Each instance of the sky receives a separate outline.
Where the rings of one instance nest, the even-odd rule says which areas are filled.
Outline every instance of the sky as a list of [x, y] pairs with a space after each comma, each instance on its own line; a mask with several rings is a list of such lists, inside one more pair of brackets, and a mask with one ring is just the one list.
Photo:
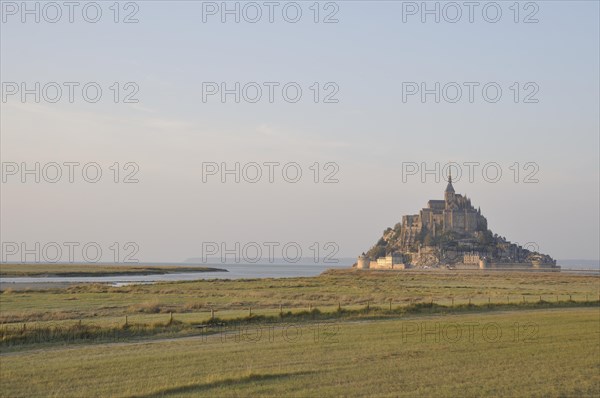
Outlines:
[[[492, 232], [557, 258], [599, 259], [599, 128], [599, 2], [593, 1], [476, 2], [471, 10], [462, 3], [418, 2], [384, 1], [290, 2], [216, 2], [182, 1], [77, 2], [71, 17], [64, 3], [27, 2], [31, 14], [19, 2], [1, 2], [0, 70], [2, 85], [0, 148], [2, 175], [0, 206], [3, 261], [17, 261], [29, 249], [27, 261], [51, 259], [68, 262], [67, 247], [73, 247], [74, 258], [126, 261], [175, 262], [211, 254], [255, 258], [257, 244], [263, 260], [272, 246], [274, 257], [285, 257], [284, 248], [302, 251], [302, 257], [353, 257], [372, 247], [386, 227], [394, 226], [406, 214], [416, 214], [431, 199], [442, 199], [449, 163], [457, 193], [466, 194], [483, 213]], [[83, 250], [99, 249], [101, 257]]]

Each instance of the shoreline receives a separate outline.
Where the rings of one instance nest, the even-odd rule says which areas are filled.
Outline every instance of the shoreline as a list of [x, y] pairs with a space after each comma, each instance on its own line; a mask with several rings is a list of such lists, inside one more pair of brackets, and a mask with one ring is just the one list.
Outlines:
[[131, 276], [147, 276], [186, 273], [221, 272], [229, 272], [225, 269], [209, 267], [169, 266], [156, 266], [120, 265], [116, 266], [71, 264], [67, 265], [16, 264], [7, 265], [0, 265], [0, 278], [18, 278], [22, 277], [31, 278], [41, 278], [62, 277], [66, 278], [73, 277], [108, 277]]

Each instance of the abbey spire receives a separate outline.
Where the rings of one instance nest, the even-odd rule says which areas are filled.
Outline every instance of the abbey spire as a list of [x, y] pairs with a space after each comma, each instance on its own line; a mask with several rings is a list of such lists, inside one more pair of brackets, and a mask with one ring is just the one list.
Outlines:
[[455, 191], [452, 184], [452, 179], [450, 171], [449, 173], [448, 180], [448, 184], [445, 190], [445, 192], [444, 196], [446, 204], [448, 204], [454, 201], [455, 195]]

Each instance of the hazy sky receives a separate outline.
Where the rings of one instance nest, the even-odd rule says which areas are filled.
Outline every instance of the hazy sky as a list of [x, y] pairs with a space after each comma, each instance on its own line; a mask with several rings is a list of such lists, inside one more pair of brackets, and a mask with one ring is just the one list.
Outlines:
[[[518, 3], [518, 17], [513, 2], [479, 2], [469, 23], [469, 9], [458, 2], [462, 16], [455, 24], [456, 10], [438, 2], [440, 21], [420, 12], [421, 3], [358, 1], [277, 3], [270, 24], [267, 6], [257, 1], [263, 18], [252, 24], [256, 10], [239, 1], [240, 21], [220, 12], [221, 3], [144, 1], [120, 4], [117, 24], [113, 2], [96, 2], [103, 13], [97, 24], [82, 17], [83, 1], [74, 10], [71, 24], [66, 6], [58, 23], [49, 23], [58, 14], [40, 2], [40, 23], [20, 9], [21, 2], [2, 2], [1, 34], [1, 153], [3, 169], [0, 228], [3, 242], [34, 243], [99, 242], [105, 261], [112, 261], [111, 241], [119, 244], [121, 261], [130, 241], [140, 248], [135, 257], [142, 261], [178, 261], [203, 255], [203, 241], [235, 247], [235, 243], [297, 242], [305, 256], [312, 256], [315, 241], [323, 258], [328, 241], [340, 247], [335, 257], [352, 257], [369, 248], [386, 228], [424, 207], [429, 199], [441, 199], [446, 184], [432, 175], [409, 175], [413, 166], [430, 168], [453, 161], [463, 166], [463, 177], [453, 185], [458, 193], [466, 194], [483, 212], [492, 231], [520, 243], [532, 242], [554, 258], [599, 258], [599, 3], [595, 1], [546, 1]], [[232, 169], [240, 162], [241, 183], [234, 182], [235, 175], [204, 175], [215, 163]], [[209, 89], [233, 88], [240, 82], [240, 103], [235, 102], [235, 94], [205, 96]], [[32, 173], [21, 182], [22, 163], [31, 169], [40, 162], [40, 183]], [[81, 173], [84, 164], [90, 181], [99, 166], [103, 176], [98, 183], [86, 182]], [[465, 175], [467, 162], [478, 162], [472, 183]], [[21, 98], [22, 88], [35, 91], [35, 82], [41, 83], [38, 104], [33, 93]], [[68, 181], [66, 162], [78, 162], [72, 183]], [[281, 174], [287, 164], [286, 178], [293, 181], [298, 165], [303, 173], [298, 183], [287, 182]], [[61, 165], [62, 178], [53, 184], [54, 168], [52, 161]], [[270, 184], [266, 162], [278, 162]], [[255, 164], [261, 165], [262, 179], [253, 184]], [[103, 90], [99, 102], [91, 103], [96, 86]], [[95, 19], [95, 6], [87, 6], [85, 18]], [[69, 102], [67, 82], [73, 82], [73, 103]], [[292, 103], [296, 88], [302, 89], [302, 98]], [[131, 172], [138, 183], [122, 183]], [[62, 96], [53, 104], [57, 86], [62, 87]], [[298, 23], [293, 21], [297, 7], [303, 11]], [[439, 82], [439, 103], [435, 103], [435, 82]], [[263, 96], [252, 104], [259, 85]], [[420, 89], [431, 90], [422, 101]], [[337, 19], [338, 23], [322, 23], [325, 18]], [[120, 171], [115, 184], [115, 161]], [[122, 23], [127, 16], [138, 23]], [[81, 87], [90, 86], [85, 99]], [[463, 96], [455, 101], [458, 86]], [[503, 176], [494, 177], [499, 166]]]

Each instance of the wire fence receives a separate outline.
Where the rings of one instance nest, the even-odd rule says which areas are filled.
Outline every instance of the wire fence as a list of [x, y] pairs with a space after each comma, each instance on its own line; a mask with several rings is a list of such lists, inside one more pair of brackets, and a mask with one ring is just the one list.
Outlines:
[[458, 297], [451, 296], [437, 297], [391, 298], [383, 302], [366, 299], [359, 302], [318, 305], [312, 303], [302, 307], [296, 306], [256, 307], [250, 306], [233, 310], [228, 308], [208, 307], [193, 312], [144, 315], [136, 314], [128, 314], [103, 320], [92, 318], [29, 322], [13, 322], [0, 324], [0, 346], [7, 346], [54, 342], [99, 341], [121, 341], [138, 337], [191, 334], [199, 330], [205, 331], [211, 328], [259, 322], [272, 323], [295, 321], [325, 321], [356, 317], [360, 318], [377, 317], [398, 317], [408, 314], [479, 311], [510, 309], [526, 309], [591, 306], [598, 306], [600, 302], [600, 295], [582, 294], [564, 294], [560, 295], [522, 295]]

